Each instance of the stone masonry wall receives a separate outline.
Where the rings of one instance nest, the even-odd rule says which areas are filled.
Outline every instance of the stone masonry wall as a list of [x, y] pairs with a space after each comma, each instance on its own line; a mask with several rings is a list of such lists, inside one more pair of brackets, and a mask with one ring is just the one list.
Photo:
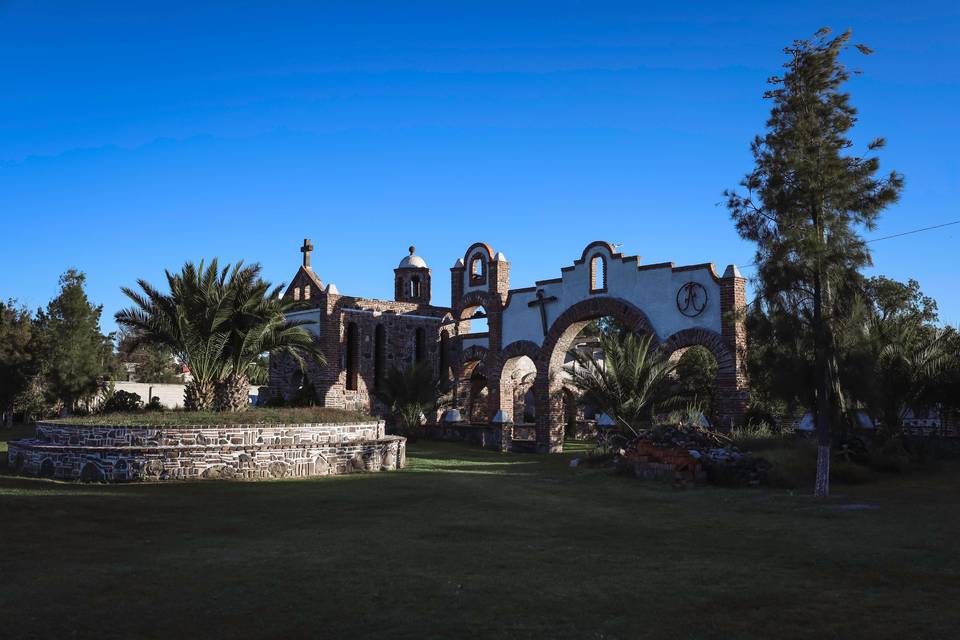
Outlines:
[[37, 476], [90, 482], [109, 481], [150, 481], [204, 479], [245, 479], [288, 478], [398, 469], [405, 465], [405, 438], [385, 435], [383, 422], [347, 425], [237, 425], [189, 428], [70, 427], [61, 425], [40, 424], [34, 440], [12, 442], [9, 446], [9, 463], [17, 472]]

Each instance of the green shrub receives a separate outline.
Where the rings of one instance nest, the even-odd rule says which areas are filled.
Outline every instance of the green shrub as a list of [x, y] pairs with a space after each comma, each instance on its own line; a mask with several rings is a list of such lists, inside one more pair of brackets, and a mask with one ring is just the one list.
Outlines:
[[104, 401], [100, 408], [100, 413], [127, 413], [137, 411], [143, 408], [143, 403], [141, 397], [135, 393], [119, 390], [109, 394]]

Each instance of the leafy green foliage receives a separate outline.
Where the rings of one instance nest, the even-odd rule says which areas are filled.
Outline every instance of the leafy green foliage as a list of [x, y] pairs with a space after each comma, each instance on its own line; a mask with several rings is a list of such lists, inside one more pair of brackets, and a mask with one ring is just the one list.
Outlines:
[[418, 433], [425, 415], [438, 410], [449, 391], [449, 384], [442, 378], [436, 377], [429, 363], [413, 363], [405, 369], [394, 367], [388, 370], [374, 392], [375, 397], [387, 406], [396, 421], [400, 435], [414, 436]]
[[288, 354], [303, 366], [307, 357], [323, 364], [323, 356], [312, 336], [304, 327], [306, 320], [287, 320], [286, 314], [295, 309], [298, 303], [281, 299], [282, 286], [273, 287], [260, 277], [261, 266], [228, 265], [221, 270], [215, 258], [209, 265], [187, 262], [179, 273], [166, 272], [169, 293], [163, 293], [144, 280], [138, 280], [140, 292], [125, 287], [123, 291], [134, 303], [134, 307], [118, 312], [117, 323], [131, 331], [133, 346], [151, 346], [169, 349], [178, 359], [189, 367], [192, 378], [185, 395], [185, 406], [191, 409], [206, 409], [213, 406], [218, 385], [225, 387], [220, 408], [234, 410], [246, 409], [246, 391], [251, 376], [258, 377], [265, 353]]
[[716, 396], [716, 381], [718, 366], [715, 358], [709, 350], [702, 346], [692, 346], [685, 351], [677, 362], [675, 372], [678, 382], [677, 394], [700, 407], [701, 411], [709, 418], [713, 419]]
[[[765, 136], [758, 136], [751, 146], [756, 167], [740, 183], [745, 192], [725, 191], [728, 206], [741, 237], [756, 243], [758, 304], [770, 330], [789, 338], [785, 348], [767, 353], [801, 374], [808, 372], [813, 384], [804, 387], [815, 401], [821, 457], [816, 493], [823, 496], [828, 492], [830, 423], [838, 421], [844, 407], [839, 384], [839, 352], [837, 335], [849, 312], [860, 270], [870, 263], [870, 253], [859, 231], [873, 228], [882, 210], [897, 200], [903, 187], [903, 177], [894, 171], [878, 179], [879, 161], [875, 153], [885, 145], [880, 137], [869, 144], [864, 155], [850, 154], [850, 134], [858, 115], [843, 87], [852, 74], [840, 58], [850, 45], [850, 31], [831, 39], [828, 29], [820, 29], [812, 40], [798, 40], [785, 50], [789, 57], [783, 76], [770, 78], [771, 88], [764, 96], [773, 102]], [[798, 356], [792, 367], [787, 357]], [[870, 52], [865, 46], [856, 47], [863, 53]]]
[[116, 390], [111, 387], [107, 392], [103, 402], [100, 408], [100, 413], [133, 412], [143, 408], [143, 402], [139, 394], [134, 393], [121, 390]]
[[572, 384], [580, 391], [580, 403], [597, 408], [612, 418], [619, 428], [635, 433], [651, 422], [655, 413], [675, 408], [679, 400], [672, 389], [671, 374], [676, 367], [660, 351], [651, 348], [652, 337], [647, 335], [640, 337], [628, 332], [619, 332], [610, 334], [600, 333], [599, 340], [604, 354], [603, 361], [599, 362], [589, 355], [573, 350], [574, 362], [566, 368]]
[[41, 364], [38, 352], [39, 336], [30, 313], [23, 307], [17, 305], [15, 301], [11, 300], [6, 303], [0, 302], [0, 410], [4, 419], [0, 422], [0, 426], [10, 426], [13, 419], [15, 399], [28, 390], [34, 377], [39, 373]]

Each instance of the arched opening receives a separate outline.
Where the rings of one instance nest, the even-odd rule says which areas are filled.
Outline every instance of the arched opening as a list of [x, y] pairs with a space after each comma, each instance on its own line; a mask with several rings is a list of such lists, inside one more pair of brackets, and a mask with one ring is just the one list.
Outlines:
[[305, 285], [303, 291], [303, 300], [310, 300], [311, 296], [311, 289], [310, 285]]
[[347, 326], [345, 356], [344, 368], [346, 372], [346, 390], [355, 391], [358, 389], [359, 349], [359, 330], [356, 323], [350, 322]]
[[39, 476], [45, 478], [53, 478], [55, 474], [55, 466], [52, 459], [47, 458], [42, 461], [39, 472]]
[[529, 355], [520, 355], [508, 359], [504, 364], [500, 374], [500, 406], [505, 418], [517, 425], [535, 425], [537, 415], [536, 396], [534, 392], [537, 370], [534, 360]]
[[476, 286], [484, 284], [486, 281], [486, 261], [482, 255], [476, 254], [471, 258], [469, 268], [469, 277], [471, 286]]
[[679, 349], [670, 354], [670, 360], [677, 364], [673, 373], [677, 393], [691, 409], [697, 409], [709, 425], [716, 425], [717, 391], [717, 381], [719, 370], [717, 359], [709, 349], [700, 344]]
[[[599, 338], [603, 333], [622, 332], [627, 331], [638, 334], [655, 334], [645, 314], [631, 303], [621, 299], [605, 297], [599, 297], [582, 301], [564, 311], [550, 329], [537, 360], [537, 377], [535, 393], [546, 400], [537, 419], [537, 450], [543, 452], [559, 452], [563, 450], [563, 441], [569, 410], [564, 401], [564, 388], [570, 386], [567, 366], [573, 362], [572, 351], [579, 351], [595, 358], [602, 358], [602, 351], [599, 347]], [[590, 408], [581, 405], [580, 409], [588, 421], [597, 417], [588, 415]], [[655, 338], [654, 345], [660, 345]]]
[[421, 281], [419, 276], [412, 276], [409, 282], [408, 291], [408, 296], [411, 298], [416, 298], [420, 297], [421, 289]]
[[104, 481], [104, 477], [103, 473], [95, 463], [87, 463], [82, 468], [80, 476], [80, 481], [84, 483], [102, 482]]
[[488, 316], [484, 306], [478, 306], [464, 309], [461, 315], [461, 321], [458, 326], [460, 335], [480, 335], [489, 333]]
[[378, 324], [375, 329], [374, 360], [374, 387], [379, 389], [382, 385], [383, 379], [386, 373], [386, 333], [385, 328], [382, 324]]
[[591, 293], [603, 293], [607, 291], [607, 262], [605, 257], [601, 255], [596, 255], [591, 259], [590, 266], [591, 288]]
[[[582, 360], [589, 360], [603, 367], [605, 356], [601, 339], [605, 336], [614, 336], [631, 330], [613, 316], [603, 316], [585, 322], [573, 338], [564, 356], [563, 367], [557, 374], [561, 387], [563, 410], [564, 438], [581, 439], [587, 437], [595, 432], [597, 421], [602, 414], [599, 409], [585, 402], [580, 393], [571, 381], [571, 372], [580, 369]], [[643, 330], [635, 333], [642, 336]]]
[[670, 336], [662, 345], [662, 350], [678, 363], [677, 379], [682, 392], [692, 396], [695, 392], [704, 399], [702, 410], [714, 428], [723, 429], [730, 428], [742, 415], [746, 402], [745, 379], [737, 364], [734, 354], [720, 334], [706, 329], [684, 329]]
[[414, 355], [415, 363], [419, 364], [427, 361], [426, 334], [424, 327], [419, 327], [415, 330], [414, 345]]
[[485, 423], [489, 421], [489, 417], [487, 408], [489, 394], [488, 381], [485, 369], [481, 361], [471, 361], [464, 366], [465, 396], [463, 400], [463, 407], [462, 414], [469, 423]]

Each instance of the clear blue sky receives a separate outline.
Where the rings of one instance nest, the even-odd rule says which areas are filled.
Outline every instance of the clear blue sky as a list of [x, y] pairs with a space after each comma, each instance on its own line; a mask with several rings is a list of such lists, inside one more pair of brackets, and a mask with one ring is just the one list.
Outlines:
[[[55, 294], [58, 275], [70, 266], [88, 273], [90, 297], [105, 305], [105, 329], [113, 329], [112, 314], [125, 303], [118, 289], [142, 277], [159, 284], [164, 269], [205, 257], [262, 262], [271, 281], [288, 281], [297, 270], [303, 237], [314, 240], [316, 272], [348, 294], [391, 297], [393, 269], [413, 242], [435, 271], [435, 302], [449, 303], [449, 268], [473, 241], [486, 240], [513, 262], [513, 287], [556, 275], [593, 239], [607, 239], [650, 262], [749, 264], [754, 250], [736, 236], [720, 196], [750, 169], [749, 141], [762, 128], [769, 106], [761, 99], [767, 77], [779, 72], [783, 46], [824, 26], [855, 29], [855, 39], [876, 48], [876, 55], [856, 61], [864, 73], [849, 85], [861, 114], [857, 140], [887, 136], [882, 166], [907, 175], [903, 201], [885, 214], [873, 237], [959, 219], [960, 10], [956, 2], [683, 3], [521, 2], [132, 2], [0, 0], [0, 247], [0, 294], [39, 307]], [[875, 271], [900, 279], [914, 278], [939, 302], [943, 321], [960, 323], [957, 258], [959, 226], [874, 244]]]

